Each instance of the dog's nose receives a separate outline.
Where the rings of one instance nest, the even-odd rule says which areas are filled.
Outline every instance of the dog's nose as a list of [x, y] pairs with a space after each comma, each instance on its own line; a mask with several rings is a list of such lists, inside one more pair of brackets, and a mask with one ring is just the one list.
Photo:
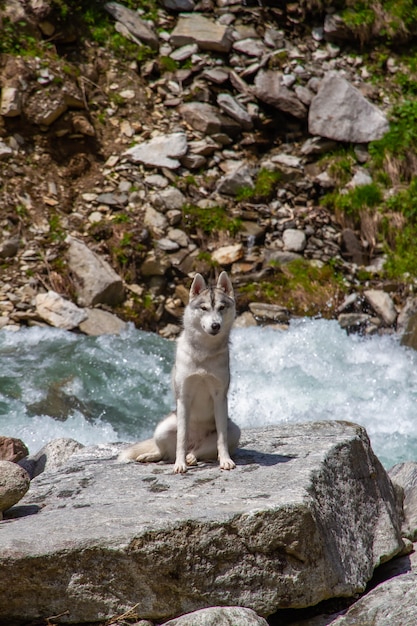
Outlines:
[[220, 330], [220, 323], [216, 322], [213, 322], [211, 325], [212, 331], [216, 333]]

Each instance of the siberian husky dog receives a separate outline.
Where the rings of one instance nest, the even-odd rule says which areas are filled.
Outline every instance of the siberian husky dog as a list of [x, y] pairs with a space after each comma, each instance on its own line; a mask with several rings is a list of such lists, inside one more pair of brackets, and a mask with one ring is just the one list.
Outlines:
[[196, 275], [191, 286], [189, 302], [184, 311], [183, 330], [178, 339], [177, 344], [175, 364], [172, 375], [173, 388], [176, 401], [176, 411], [170, 414], [157, 425], [152, 439], [137, 443], [123, 451], [119, 458], [123, 460], [134, 460], [140, 462], [175, 461], [174, 473], [184, 473], [188, 466], [196, 465], [199, 460], [219, 460], [221, 469], [228, 470], [236, 467], [230, 455], [237, 449], [240, 435], [240, 428], [228, 418], [227, 396], [230, 379], [229, 354], [229, 336], [235, 316], [235, 303], [232, 285], [227, 273], [222, 271], [215, 287], [208, 287], [200, 274]]

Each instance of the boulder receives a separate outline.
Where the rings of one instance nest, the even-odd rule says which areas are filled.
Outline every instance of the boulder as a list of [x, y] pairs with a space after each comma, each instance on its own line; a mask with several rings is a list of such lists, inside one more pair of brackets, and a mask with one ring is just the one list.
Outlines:
[[85, 310], [80, 308], [69, 300], [67, 300], [54, 291], [51, 290], [46, 293], [38, 294], [35, 299], [36, 313], [40, 318], [55, 328], [59, 328], [67, 330], [71, 330], [77, 327], [81, 322], [87, 318], [87, 314]]
[[19, 466], [26, 470], [30, 477], [32, 479], [44, 472], [54, 470], [64, 465], [73, 454], [85, 447], [80, 443], [70, 438], [61, 438], [50, 441], [37, 452], [19, 461]]
[[126, 323], [118, 317], [110, 312], [100, 309], [87, 309], [87, 318], [79, 326], [79, 330], [89, 336], [97, 336], [105, 334], [120, 334], [126, 327]]
[[217, 102], [220, 108], [224, 113], [228, 115], [238, 123], [245, 130], [251, 130], [253, 126], [252, 118], [244, 107], [236, 100], [230, 94], [224, 93], [220, 93], [217, 97]]
[[395, 484], [400, 486], [404, 491], [404, 512], [403, 535], [412, 541], [417, 541], [417, 462], [408, 461], [394, 466], [389, 471], [390, 478]]
[[0, 460], [15, 462], [18, 462], [29, 454], [29, 450], [28, 449], [22, 440], [15, 438], [3, 436], [0, 436]]
[[346, 613], [327, 623], [330, 626], [368, 626], [372, 624], [379, 626], [391, 626], [395, 625], [412, 626], [417, 623], [417, 605], [416, 601], [417, 573], [410, 573], [384, 582], [379, 585], [348, 609]]
[[38, 475], [21, 504], [27, 512], [40, 511], [2, 527], [2, 549], [0, 553], [0, 622], [32, 620], [69, 611], [66, 619], [72, 623], [100, 621], [130, 609], [134, 605], [140, 618], [164, 621], [187, 612], [218, 605], [245, 606], [266, 617], [280, 608], [312, 606], [326, 598], [351, 595], [364, 590], [376, 566], [397, 554], [403, 547], [400, 530], [401, 506], [398, 492], [372, 451], [365, 429], [350, 423], [325, 421], [243, 431], [241, 448], [236, 454], [236, 470], [221, 472], [217, 463], [200, 464], [181, 476], [173, 474], [172, 464], [126, 464], [116, 460], [121, 445], [102, 445], [75, 453], [63, 467]]
[[188, 44], [196, 43], [201, 50], [210, 50], [215, 52], [226, 53], [230, 50], [232, 43], [229, 27], [217, 21], [210, 20], [199, 13], [181, 14], [171, 35], [170, 42], [174, 47], [179, 47]]
[[389, 129], [389, 123], [384, 113], [371, 103], [352, 85], [336, 71], [331, 71], [326, 74], [321, 83], [317, 95], [313, 98], [309, 111], [308, 121], [310, 134], [345, 142], [360, 143], [367, 143], [381, 138]]
[[1, 521], [3, 512], [7, 510], [20, 501], [28, 490], [30, 485], [30, 478], [27, 472], [17, 464], [10, 461], [0, 461], [0, 519]]
[[214, 135], [223, 132], [231, 136], [236, 136], [241, 130], [241, 125], [231, 118], [224, 115], [214, 106], [203, 102], [189, 102], [180, 106], [179, 110], [185, 122], [190, 125], [193, 129], [208, 135]]
[[227, 606], [223, 607], [212, 607], [192, 612], [175, 619], [167, 621], [164, 626], [267, 626], [266, 620], [258, 615], [250, 609], [242, 607], [234, 607]]
[[143, 19], [141, 19], [137, 12], [124, 6], [121, 4], [114, 2], [106, 2], [104, 8], [136, 38], [141, 42], [154, 50], [158, 50], [159, 45], [158, 36]]
[[407, 300], [405, 305], [398, 316], [397, 325], [397, 329], [398, 333], [401, 338], [401, 344], [417, 350], [417, 298], [411, 295]]
[[293, 92], [284, 85], [282, 81], [283, 77], [282, 73], [272, 70], [261, 70], [257, 75], [255, 81], [255, 94], [257, 98], [263, 102], [276, 108], [285, 113], [288, 113], [299, 119], [305, 119], [307, 116], [307, 109]]
[[[77, 290], [77, 302], [82, 306], [93, 306], [97, 304], [107, 304], [111, 306], [116, 306], [122, 302], [124, 298], [124, 289], [122, 280], [118, 275], [104, 259], [93, 252], [82, 241], [70, 236], [66, 238], [69, 245], [68, 250], [68, 263], [71, 271], [75, 278]], [[88, 314], [84, 312], [84, 320]]]

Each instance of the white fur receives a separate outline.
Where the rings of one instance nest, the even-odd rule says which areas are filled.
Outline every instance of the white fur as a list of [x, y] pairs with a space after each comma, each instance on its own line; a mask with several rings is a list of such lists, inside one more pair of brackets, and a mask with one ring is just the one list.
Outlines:
[[175, 460], [174, 473], [184, 473], [189, 465], [194, 465], [200, 460], [213, 460], [218, 457], [221, 469], [229, 470], [236, 466], [229, 454], [237, 448], [240, 435], [240, 428], [228, 418], [227, 396], [230, 380], [229, 357], [229, 337], [235, 314], [235, 305], [232, 285], [226, 273], [222, 272], [214, 289], [208, 289], [202, 275], [197, 274], [190, 289], [190, 300], [184, 312], [184, 327], [177, 343], [176, 359], [173, 374], [173, 385], [176, 402], [176, 412], [170, 414], [157, 425], [152, 439], [135, 444], [122, 452], [119, 458], [147, 462], [164, 460], [171, 461]]

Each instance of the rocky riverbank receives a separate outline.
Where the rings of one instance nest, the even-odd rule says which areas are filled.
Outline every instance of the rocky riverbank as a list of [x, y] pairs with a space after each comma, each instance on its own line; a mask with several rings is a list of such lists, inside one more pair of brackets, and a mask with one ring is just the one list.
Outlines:
[[[292, 314], [338, 317], [345, 328], [369, 333], [406, 328], [415, 311], [414, 280], [386, 273], [386, 263], [390, 260], [389, 237], [380, 230], [381, 221], [404, 225], [404, 216], [384, 205], [406, 182], [387, 184], [380, 196], [380, 216], [370, 200], [341, 212], [330, 193], [350, 198], [358, 190], [373, 191], [381, 174], [367, 145], [389, 133], [390, 112], [401, 97], [400, 80], [406, 69], [394, 42], [375, 86], [377, 53], [365, 52], [357, 31], [333, 11], [286, 4], [286, 8], [245, 6], [231, 2], [157, 6], [145, 13], [112, 2], [93, 8], [88, 22], [81, 9], [69, 18], [54, 2], [7, 3], [1, 14], [6, 33], [0, 61], [1, 211], [0, 327], [16, 328], [23, 324], [45, 323], [95, 332], [113, 332], [125, 321], [132, 320], [140, 327], [174, 337], [179, 331], [190, 275], [197, 270], [212, 276], [221, 268], [230, 270], [237, 292], [239, 309], [247, 323], [286, 322]], [[61, 307], [75, 311], [75, 322], [65, 323], [54, 315]], [[88, 256], [80, 263], [72, 254], [75, 239]], [[98, 286], [102, 273], [113, 272], [112, 287]], [[98, 288], [86, 297], [85, 282]], [[90, 310], [76, 311], [72, 304]]]

